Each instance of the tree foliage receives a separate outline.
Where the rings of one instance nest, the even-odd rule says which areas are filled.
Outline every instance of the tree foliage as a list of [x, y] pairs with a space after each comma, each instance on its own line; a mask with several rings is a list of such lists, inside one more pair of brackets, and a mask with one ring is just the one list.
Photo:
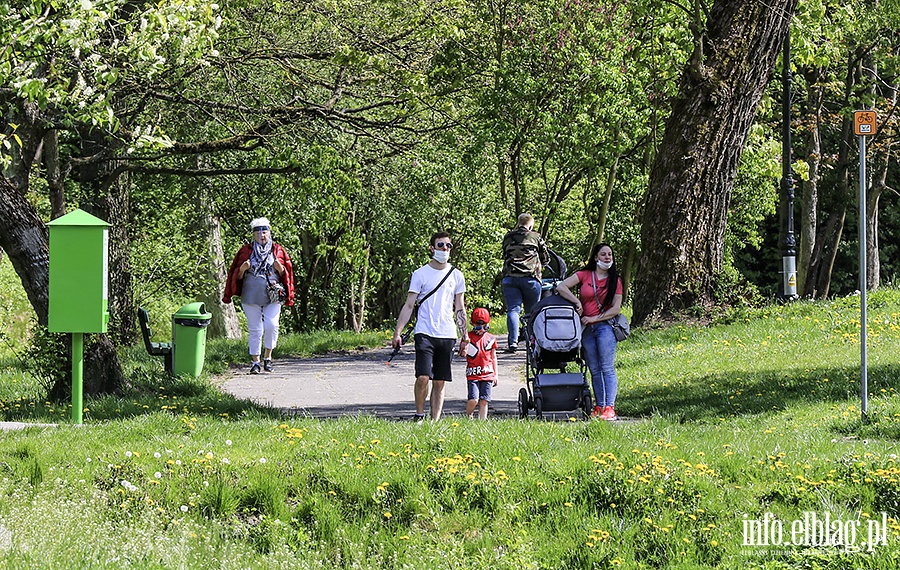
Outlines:
[[[769, 66], [779, 50], [775, 33], [764, 47], [720, 32], [732, 12], [748, 34], [790, 12], [794, 3], [758, 14], [751, 3], [676, 2], [568, 0], [311, 1], [306, 2], [122, 0], [67, 2], [33, 0], [0, 4], [0, 137], [4, 174], [0, 198], [9, 206], [0, 235], [39, 316], [46, 315], [46, 285], [39, 259], [28, 255], [47, 241], [42, 223], [74, 206], [87, 208], [111, 221], [116, 232], [114, 340], [127, 343], [128, 306], [221, 297], [221, 267], [248, 237], [248, 220], [264, 214], [294, 259], [299, 302], [282, 320], [285, 329], [390, 327], [398, 311], [411, 271], [426, 260], [428, 237], [439, 229], [454, 232], [454, 262], [467, 274], [469, 303], [501, 312], [499, 240], [519, 212], [532, 211], [550, 245], [575, 269], [598, 239], [613, 243], [625, 279], [680, 283], [653, 302], [716, 303], [718, 288], [695, 289], [696, 276], [729, 272], [730, 278], [764, 282], [766, 250], [778, 195], [778, 87], [761, 80], [761, 106], [755, 111], [756, 85], [728, 82], [729, 61], [742, 73], [749, 53]], [[841, 209], [851, 177], [842, 120], [854, 105], [886, 106], [897, 77], [897, 7], [854, 0], [802, 0], [794, 22], [795, 86], [797, 172], [817, 182], [818, 243], [850, 213]], [[719, 182], [663, 183], [664, 175], [696, 174], [704, 169], [679, 157], [705, 155], [670, 143], [687, 108], [701, 123], [696, 130], [722, 143], [705, 154], [725, 158]], [[666, 277], [665, 263], [638, 265], [638, 258], [691, 240], [702, 235], [688, 261], [703, 259], [703, 271]], [[896, 185], [895, 114], [872, 146], [888, 190]], [[666, 213], [658, 198], [695, 192], [720, 201], [698, 232], [699, 206]], [[708, 107], [690, 107], [689, 82], [698, 84]], [[646, 292], [637, 287], [636, 315], [651, 314]], [[818, 155], [802, 147], [814, 129], [822, 143]], [[740, 124], [721, 111], [733, 102], [740, 110]], [[37, 246], [16, 241], [27, 235]]]

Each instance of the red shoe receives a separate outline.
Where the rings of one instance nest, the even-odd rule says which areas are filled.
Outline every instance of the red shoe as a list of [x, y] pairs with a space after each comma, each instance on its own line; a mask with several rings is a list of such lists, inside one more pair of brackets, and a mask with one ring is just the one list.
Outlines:
[[617, 419], [617, 416], [613, 407], [614, 406], [606, 406], [603, 410], [599, 417], [603, 420], [612, 421]]
[[592, 412], [591, 415], [592, 418], [595, 418], [601, 415], [602, 412], [602, 408], [600, 406], [596, 406]]

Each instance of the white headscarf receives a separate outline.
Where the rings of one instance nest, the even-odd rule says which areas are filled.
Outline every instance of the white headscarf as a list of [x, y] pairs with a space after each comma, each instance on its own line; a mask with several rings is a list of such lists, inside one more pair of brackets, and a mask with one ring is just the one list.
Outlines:
[[265, 245], [260, 244], [254, 237], [252, 240], [252, 250], [250, 258], [251, 271], [254, 275], [261, 276], [268, 276], [274, 263], [274, 256], [272, 251], [271, 227], [268, 218], [262, 217], [251, 221], [250, 225], [252, 231], [260, 227], [264, 227], [269, 228], [270, 234], [270, 238]]

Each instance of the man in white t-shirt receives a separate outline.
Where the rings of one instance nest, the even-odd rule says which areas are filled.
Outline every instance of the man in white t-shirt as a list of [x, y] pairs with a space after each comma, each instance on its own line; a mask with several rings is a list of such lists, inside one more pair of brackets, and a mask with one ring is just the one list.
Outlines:
[[467, 339], [467, 327], [466, 310], [464, 302], [465, 280], [462, 272], [448, 264], [452, 243], [449, 233], [439, 232], [432, 236], [430, 244], [431, 260], [412, 274], [406, 301], [400, 311], [392, 343], [395, 349], [402, 345], [401, 334], [414, 312], [417, 302], [421, 303], [418, 308], [414, 332], [416, 359], [415, 371], [416, 377], [414, 392], [416, 411], [414, 419], [423, 420], [429, 379], [432, 383], [430, 403], [431, 418], [436, 421], [441, 417], [444, 400], [444, 382], [452, 382], [451, 359], [458, 332], [462, 339], [460, 351], [464, 350]]

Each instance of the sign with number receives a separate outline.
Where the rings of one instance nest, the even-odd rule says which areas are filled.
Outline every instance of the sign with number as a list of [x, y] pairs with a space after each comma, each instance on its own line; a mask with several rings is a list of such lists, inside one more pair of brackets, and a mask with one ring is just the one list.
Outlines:
[[859, 136], [870, 135], [874, 135], [876, 132], [876, 113], [871, 110], [864, 110], [862, 111], [854, 111], [854, 133]]

